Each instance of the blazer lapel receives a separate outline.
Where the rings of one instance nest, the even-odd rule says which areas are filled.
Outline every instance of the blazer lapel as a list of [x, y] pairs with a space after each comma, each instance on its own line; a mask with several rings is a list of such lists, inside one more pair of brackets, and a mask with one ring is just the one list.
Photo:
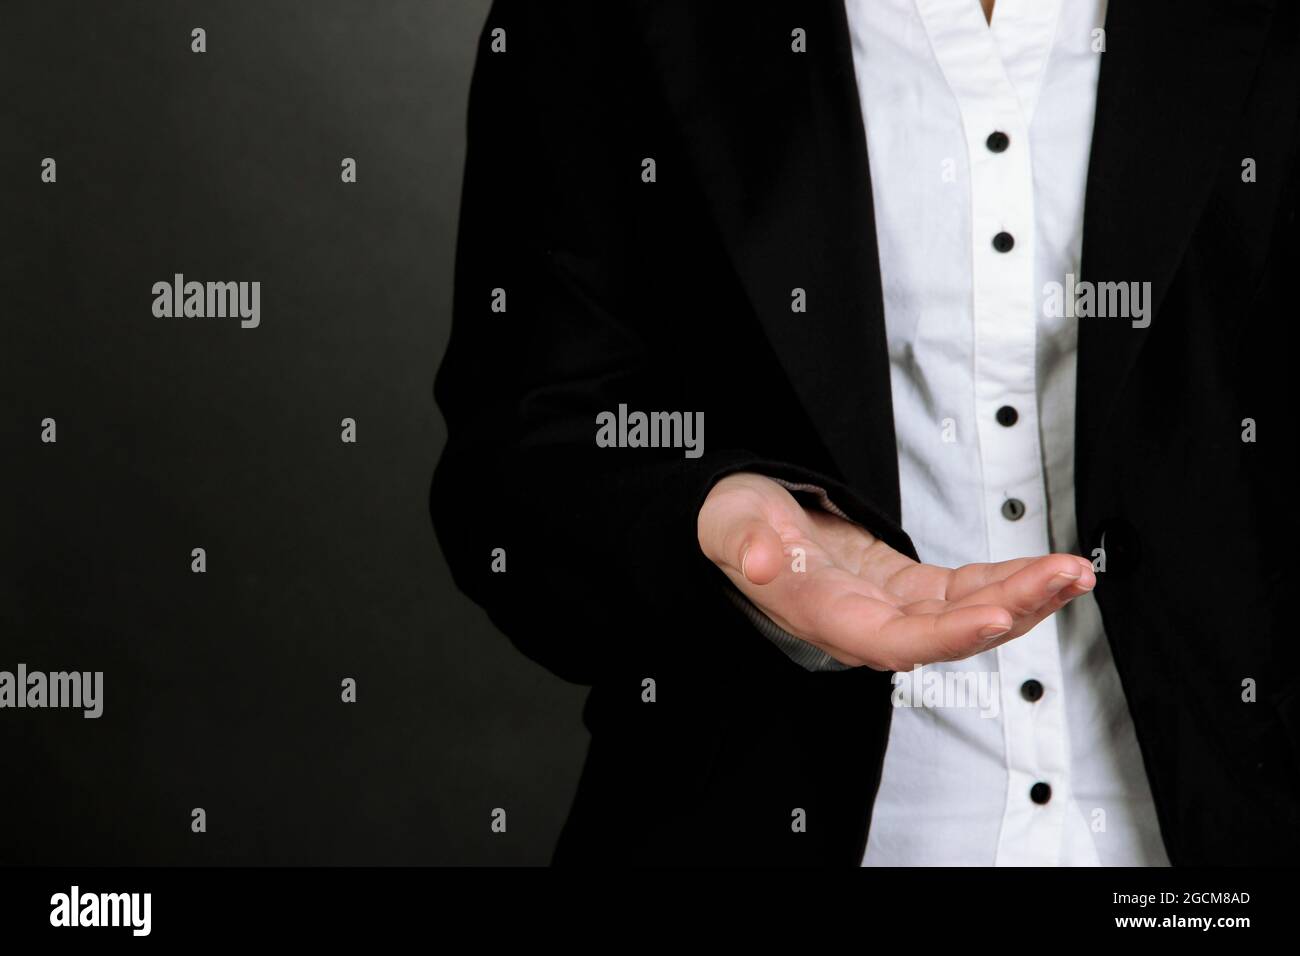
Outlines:
[[[642, 10], [648, 49], [710, 209], [755, 312], [829, 452], [848, 481], [897, 520], [899, 495], [888, 360], [869, 166], [843, 3], [811, 4], [645, 3]], [[1144, 342], [1173, 317], [1158, 312], [1223, 159], [1234, 110], [1244, 97], [1276, 0], [1113, 0], [1109, 3], [1087, 188], [1081, 274], [1087, 282], [1151, 282], [1152, 325], [1138, 329], [1121, 317], [1080, 319], [1076, 457], [1081, 492], [1121, 390]], [[807, 312], [790, 311], [793, 288], [806, 290]], [[791, 51], [791, 30], [805, 30], [807, 53]]]
[[[643, 29], [668, 105], [748, 299], [823, 442], [847, 481], [897, 521], [899, 510], [898, 476], [883, 309], [867, 153], [843, 3], [645, 3]], [[792, 312], [792, 289], [805, 290], [806, 312]], [[805, 30], [807, 52], [792, 51], [792, 30]]]
[[1274, 0], [1110, 0], [1106, 24], [1106, 51], [1102, 55], [1085, 209], [1081, 274], [1086, 282], [1151, 282], [1150, 325], [1141, 329], [1125, 318], [1080, 318], [1076, 426], [1076, 469], [1081, 500], [1089, 486], [1088, 475], [1102, 451], [1102, 442], [1125, 380], [1149, 337], [1169, 334], [1179, 315], [1158, 312], [1211, 190], [1214, 175], [1224, 164], [1235, 112], [1244, 97], [1271, 18]]

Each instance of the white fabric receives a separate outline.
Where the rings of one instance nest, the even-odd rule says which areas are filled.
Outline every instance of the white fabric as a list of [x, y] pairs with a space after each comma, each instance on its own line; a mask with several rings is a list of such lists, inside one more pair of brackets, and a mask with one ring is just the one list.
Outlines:
[[[991, 27], [976, 0], [846, 0], [853, 53], [868, 142], [882, 277], [901, 483], [902, 521], [924, 561], [950, 566], [1063, 551], [1079, 553], [1072, 480], [1077, 320], [1047, 315], [1044, 286], [1078, 273], [1086, 176], [1100, 54], [1093, 52], [1093, 31], [1104, 23], [1104, 0], [997, 0]], [[997, 709], [948, 699], [939, 706], [896, 707], [864, 865], [1167, 865], [1144, 769], [1094, 597], [1088, 595], [1017, 640], [966, 661], [925, 670], [971, 675], [995, 688]], [[1046, 688], [1037, 703], [1023, 699], [1019, 688], [1032, 677]], [[1028, 795], [1036, 781], [1051, 785], [1051, 800], [1039, 806]], [[1010, 521], [1001, 511], [1008, 497], [1024, 502], [1024, 516]], [[1010, 137], [1005, 152], [990, 151], [985, 139], [996, 130]], [[1002, 405], [1014, 406], [1020, 419], [1008, 428], [994, 417]], [[1011, 252], [996, 252], [991, 240], [1002, 230], [1015, 237]]]

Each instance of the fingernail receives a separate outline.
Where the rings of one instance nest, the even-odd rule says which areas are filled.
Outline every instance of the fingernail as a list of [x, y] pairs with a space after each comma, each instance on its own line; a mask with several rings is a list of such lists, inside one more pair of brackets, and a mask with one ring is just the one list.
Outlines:
[[988, 641], [1005, 634], [1011, 629], [1010, 626], [1002, 625], [989, 625], [978, 631], [978, 636], [981, 640]]
[[1060, 572], [1053, 577], [1049, 582], [1047, 586], [1047, 594], [1055, 594], [1073, 582], [1077, 581], [1080, 577], [1080, 573], [1074, 573]]
[[750, 550], [751, 549], [747, 546], [742, 554], [741, 564], [740, 569], [743, 577], [747, 578], [746, 569], [746, 564]]

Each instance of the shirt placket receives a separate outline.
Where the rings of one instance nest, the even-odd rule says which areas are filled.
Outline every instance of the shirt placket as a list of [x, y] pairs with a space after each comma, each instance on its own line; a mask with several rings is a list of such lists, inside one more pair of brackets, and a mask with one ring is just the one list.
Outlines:
[[[1034, 212], [1028, 130], [1013, 99], [993, 111], [970, 117], [967, 132], [972, 174], [974, 361], [975, 400], [989, 560], [1000, 561], [1050, 552], [1047, 498], [1040, 445], [1036, 366], [1036, 298], [1034, 294]], [[1026, 635], [998, 648], [997, 655], [1008, 778], [1007, 799], [998, 846], [998, 865], [1043, 865], [1057, 862], [1069, 793], [1068, 754], [1057, 621], [1051, 616]], [[983, 130], [1006, 137], [1008, 145], [997, 153], [988, 150]]]
[[[969, 162], [971, 209], [974, 401], [989, 561], [998, 561], [1047, 553], [1050, 549], [1046, 486], [1039, 440], [1039, 406], [1037, 390], [1033, 174], [1027, 116], [990, 33], [961, 32], [970, 24], [971, 7], [948, 0], [917, 0], [935, 51], [960, 108]], [[1069, 759], [1058, 630], [1055, 618], [1048, 618], [1026, 635], [996, 649], [1008, 787], [996, 858], [997, 865], [1050, 865], [1059, 862], [1069, 796]], [[1011, 48], [1041, 55], [1030, 38], [1014, 34], [1014, 23], [1005, 27]], [[1051, 44], [1051, 31], [1040, 30], [1042, 42]]]

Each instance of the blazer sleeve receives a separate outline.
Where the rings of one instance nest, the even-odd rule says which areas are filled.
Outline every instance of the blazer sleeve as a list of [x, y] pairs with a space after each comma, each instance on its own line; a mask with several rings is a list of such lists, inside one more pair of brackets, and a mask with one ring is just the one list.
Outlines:
[[755, 471], [799, 485], [821, 488], [854, 520], [875, 531], [901, 534], [883, 514], [833, 475], [704, 434], [703, 454], [690, 458], [680, 449], [598, 448], [596, 414], [642, 398], [647, 403], [684, 397], [669, 349], [651, 347], [655, 329], [635, 307], [628, 278], [644, 268], [634, 253], [636, 227], [628, 192], [639, 184], [636, 166], [615, 169], [606, 122], [611, 110], [637, 108], [622, 96], [627, 81], [592, 62], [593, 52], [622, 43], [606, 12], [618, 6], [497, 2], [484, 30], [471, 91], [451, 335], [433, 390], [449, 436], [429, 493], [434, 527], [456, 583], [526, 655], [568, 680], [591, 684], [607, 671], [636, 668], [660, 655], [686, 656], [695, 668], [743, 668], [746, 655], [776, 653], [747, 626], [726, 595], [727, 578], [702, 555], [697, 542], [696, 515], [714, 482], [736, 471]]

